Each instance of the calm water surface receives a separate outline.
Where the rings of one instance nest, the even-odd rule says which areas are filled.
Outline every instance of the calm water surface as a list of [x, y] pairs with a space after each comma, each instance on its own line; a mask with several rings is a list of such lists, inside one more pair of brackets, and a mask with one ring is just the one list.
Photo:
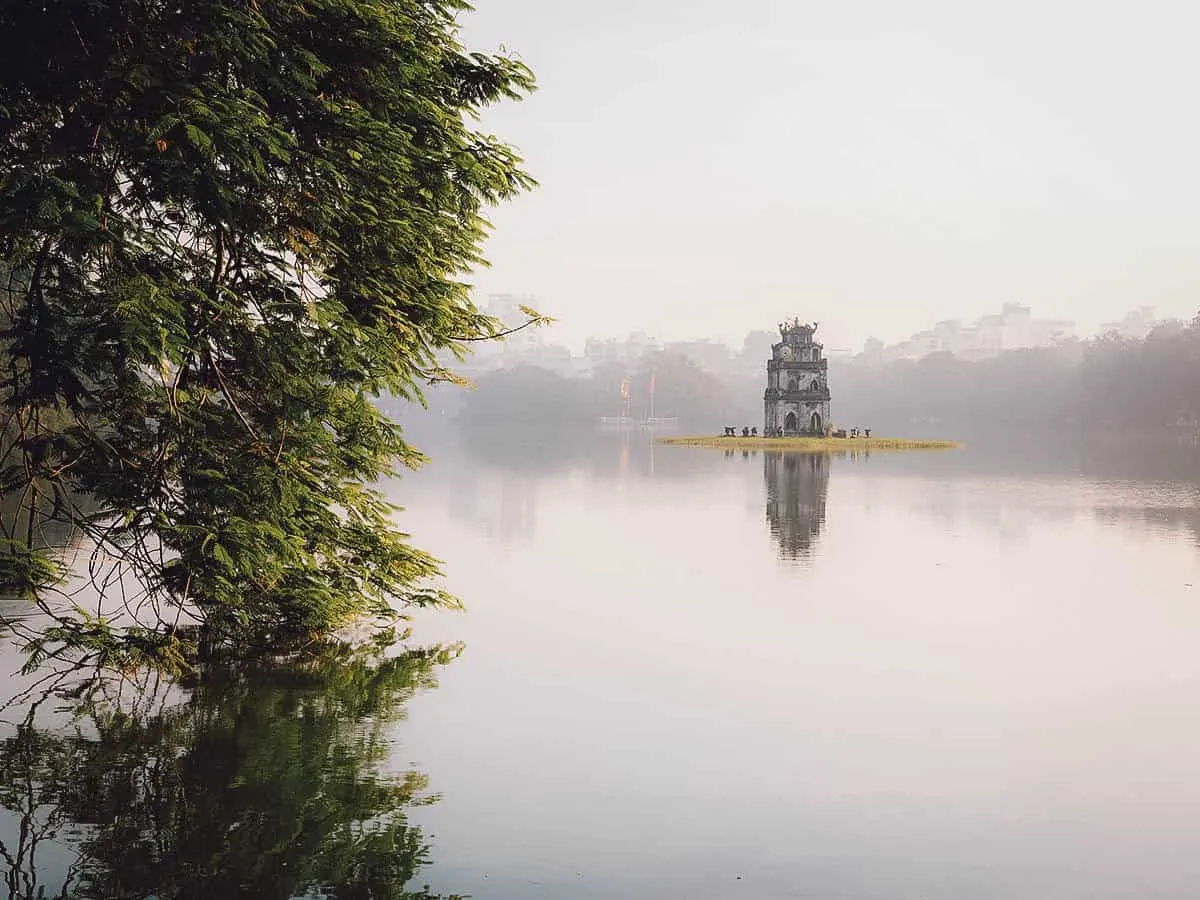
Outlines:
[[[394, 487], [405, 527], [445, 562], [449, 587], [467, 602], [468, 613], [420, 615], [413, 645], [443, 647], [370, 665], [338, 660], [299, 671], [240, 671], [165, 705], [145, 701], [144, 689], [48, 729], [11, 732], [0, 748], [0, 838], [7, 851], [9, 897], [38, 896], [31, 886], [84, 896], [163, 896], [865, 898], [884, 900], [1195, 898], [1200, 877], [1200, 523], [1200, 468], [1194, 448], [1161, 453], [971, 448], [953, 453], [796, 456], [654, 446], [641, 436], [575, 440], [575, 446], [477, 436]], [[26, 858], [14, 852], [43, 826], [48, 836]]]
[[452, 588], [468, 601], [469, 614], [420, 621], [421, 636], [466, 641], [465, 655], [442, 673], [440, 689], [412, 701], [401, 753], [429, 774], [442, 799], [416, 817], [433, 837], [433, 885], [482, 897], [527, 897], [1096, 898], [1195, 897], [1200, 878], [1200, 777], [1200, 493], [1185, 453], [1169, 464], [973, 452], [840, 457], [764, 455], [650, 446], [636, 437], [573, 460], [544, 460], [535, 446], [498, 460], [487, 452], [443, 460], [403, 486], [413, 531], [445, 560]]

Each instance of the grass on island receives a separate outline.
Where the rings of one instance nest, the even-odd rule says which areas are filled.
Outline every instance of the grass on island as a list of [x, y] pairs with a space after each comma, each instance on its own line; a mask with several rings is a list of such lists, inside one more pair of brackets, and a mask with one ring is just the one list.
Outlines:
[[660, 443], [674, 445], [737, 449], [754, 449], [811, 452], [820, 452], [836, 450], [922, 450], [955, 449], [961, 446], [958, 442], [942, 440], [903, 439], [878, 437], [786, 437], [782, 438], [714, 436], [693, 436], [663, 437], [658, 439]]

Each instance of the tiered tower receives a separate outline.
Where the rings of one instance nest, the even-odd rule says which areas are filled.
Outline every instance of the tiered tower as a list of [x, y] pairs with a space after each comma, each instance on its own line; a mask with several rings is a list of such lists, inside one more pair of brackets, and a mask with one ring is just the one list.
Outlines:
[[830, 422], [830, 394], [827, 375], [828, 362], [823, 356], [823, 345], [814, 341], [813, 336], [818, 326], [794, 320], [779, 325], [781, 341], [773, 346], [772, 358], [767, 362], [767, 385], [764, 396], [764, 433], [768, 435], [823, 435]]

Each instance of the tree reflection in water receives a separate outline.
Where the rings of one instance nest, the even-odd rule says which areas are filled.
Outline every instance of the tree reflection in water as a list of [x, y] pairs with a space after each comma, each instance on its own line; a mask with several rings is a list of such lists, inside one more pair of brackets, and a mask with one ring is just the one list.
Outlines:
[[148, 683], [94, 681], [39, 696], [0, 746], [0, 850], [9, 897], [168, 898], [401, 898], [428, 900], [438, 895], [406, 887], [429, 860], [429, 847], [419, 829], [407, 823], [406, 810], [434, 801], [421, 774], [386, 772], [391, 726], [404, 717], [405, 702], [419, 690], [434, 687], [435, 670], [458, 654], [456, 646], [386, 656], [382, 651], [324, 654], [299, 665], [259, 665], [211, 673], [189, 689], [153, 690]]
[[830, 457], [827, 453], [764, 452], [764, 480], [766, 488], [766, 515], [771, 533], [778, 542], [780, 556], [785, 559], [799, 560], [808, 559], [819, 536], [826, 517], [826, 499], [830, 474]]

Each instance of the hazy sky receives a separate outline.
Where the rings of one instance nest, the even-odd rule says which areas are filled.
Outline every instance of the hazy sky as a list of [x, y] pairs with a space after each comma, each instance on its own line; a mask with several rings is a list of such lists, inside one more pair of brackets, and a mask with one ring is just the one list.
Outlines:
[[542, 187], [493, 214], [497, 230], [487, 250], [494, 267], [474, 277], [481, 292], [530, 293], [561, 322], [557, 337], [577, 345], [586, 335], [646, 330], [668, 339], [707, 336], [734, 342], [791, 314], [820, 321], [828, 347], [857, 347], [869, 334], [892, 341], [947, 317], [973, 318], [1010, 300], [1028, 303], [1039, 317], [1074, 318], [1087, 330], [1142, 303], [1188, 319], [1200, 309], [1200, 52], [1200, 5], [1183, 2], [896, 0], [641, 0], [478, 0], [479, 9], [464, 20], [464, 39], [476, 49], [510, 48], [535, 69], [541, 88], [530, 100], [489, 113], [484, 125], [518, 146]]

